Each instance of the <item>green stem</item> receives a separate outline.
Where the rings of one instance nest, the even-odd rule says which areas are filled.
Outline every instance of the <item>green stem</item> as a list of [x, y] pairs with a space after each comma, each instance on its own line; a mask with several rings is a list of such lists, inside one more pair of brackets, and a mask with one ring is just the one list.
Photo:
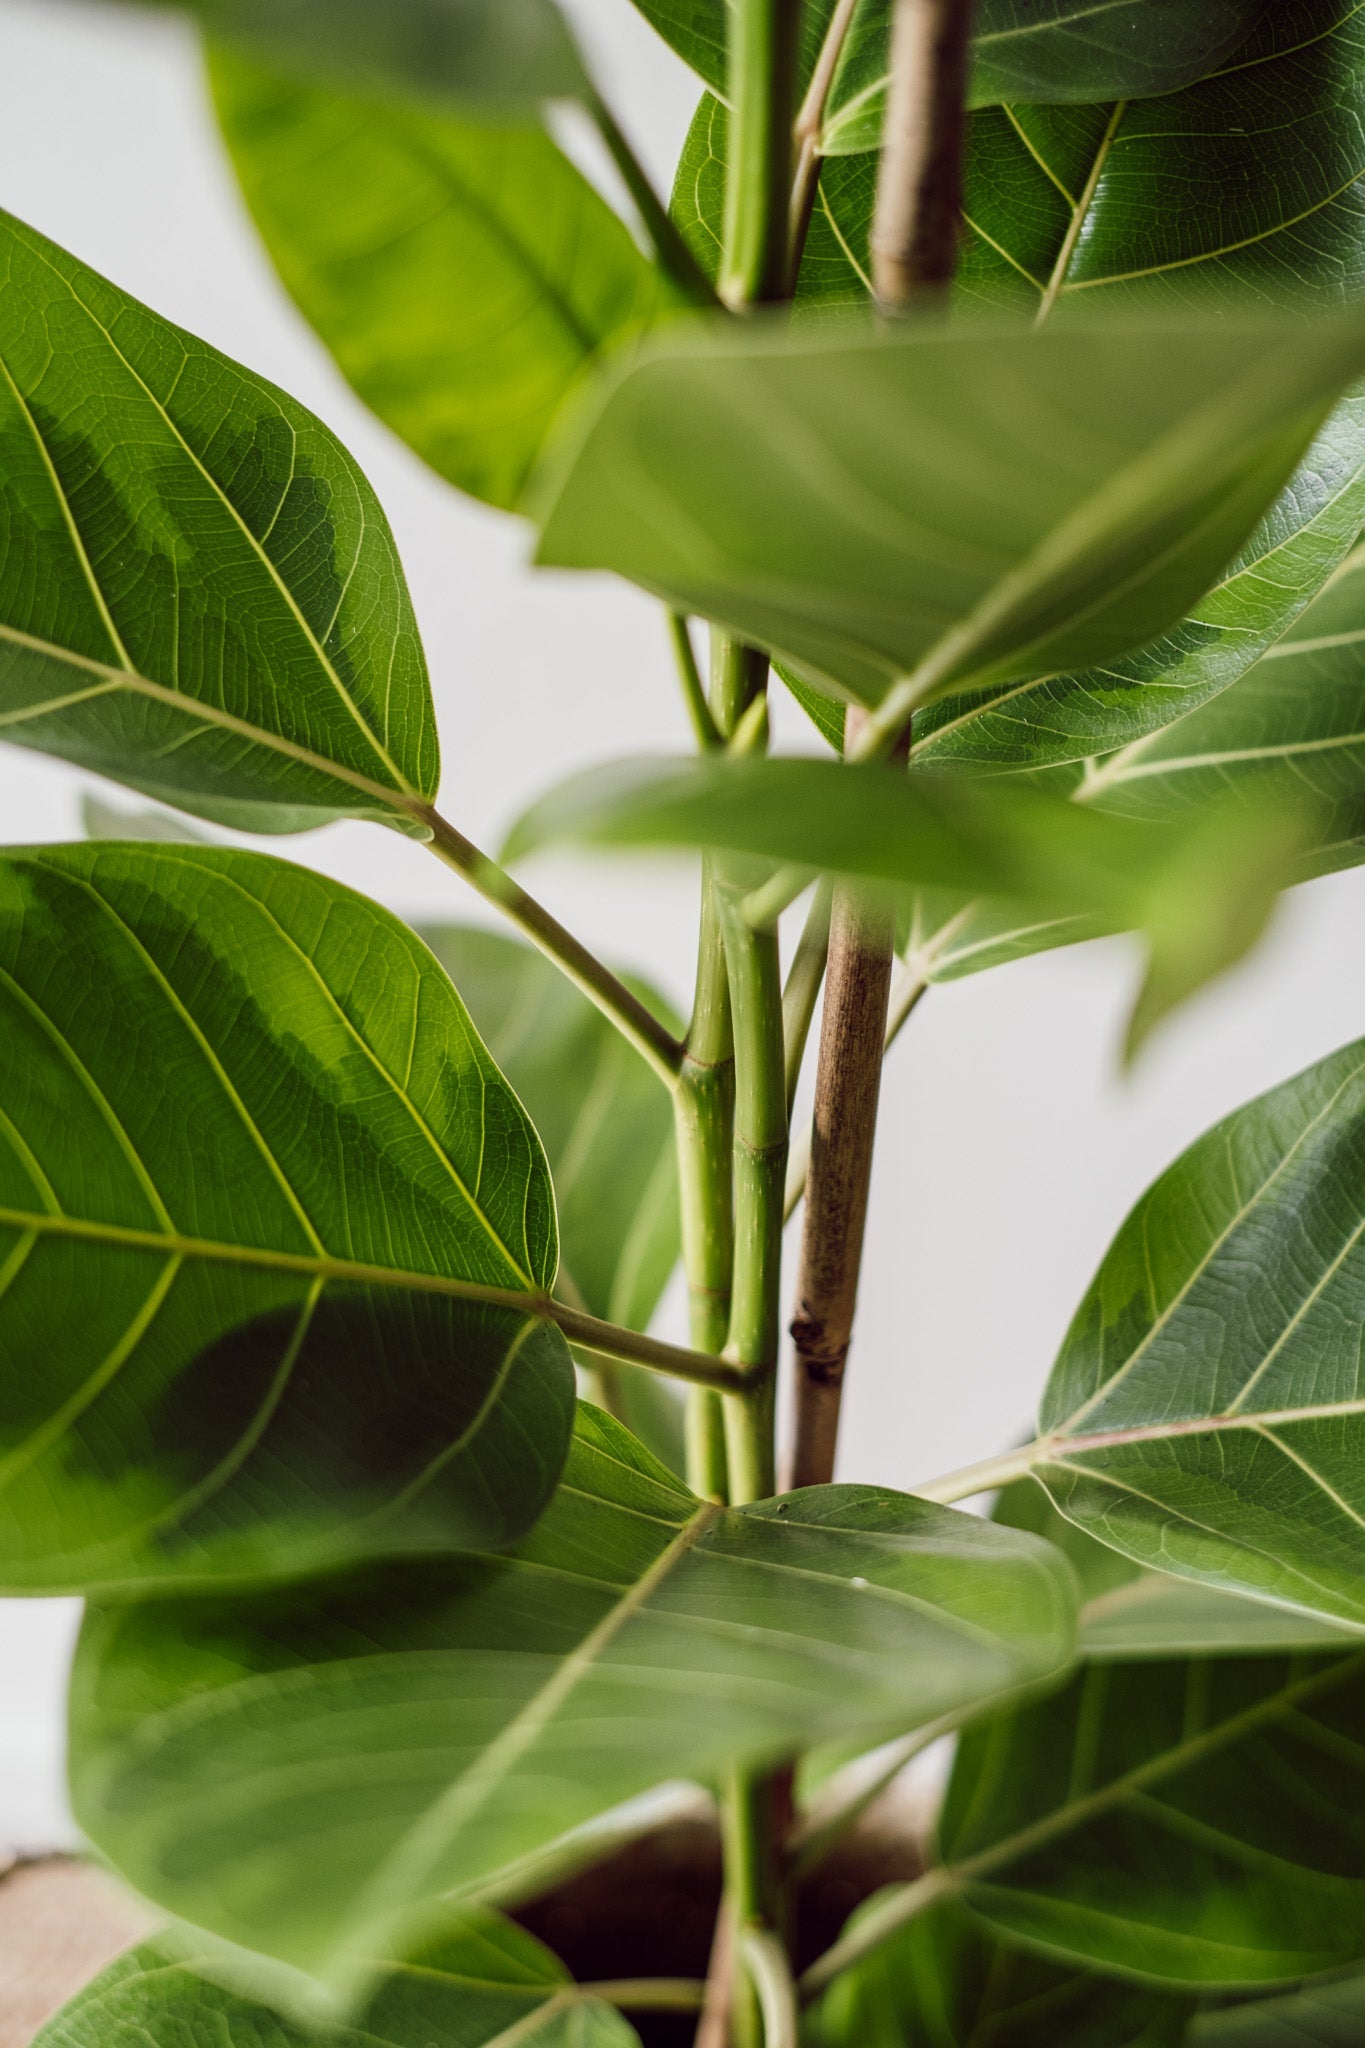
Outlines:
[[[726, 1910], [731, 1914], [738, 1960], [747, 1962], [746, 1949], [756, 1933], [779, 1927], [782, 1919], [782, 1887], [777, 1846], [782, 1834], [778, 1786], [773, 1778], [732, 1769], [726, 1776], [722, 1806], [722, 1832], [726, 1881]], [[764, 2012], [753, 1972], [746, 1967], [732, 1970], [731, 2048], [760, 2048], [765, 2039]]]
[[747, 1929], [740, 1937], [741, 1956], [761, 2007], [764, 2048], [798, 2048], [799, 2024], [798, 2004], [789, 1961], [783, 1944], [765, 1928]]
[[800, 0], [733, 0], [729, 65], [731, 120], [730, 160], [726, 188], [720, 297], [735, 309], [788, 297], [794, 100], [801, 17]]
[[[719, 911], [708, 863], [703, 872], [703, 895], [694, 1011], [675, 1098], [675, 1121], [681, 1200], [683, 1262], [688, 1285], [691, 1341], [696, 1350], [720, 1354], [728, 1335], [733, 1251], [733, 1218], [731, 1164], [734, 1082], [733, 1042]], [[689, 1395], [687, 1417], [687, 1469], [689, 1485], [702, 1499], [728, 1499], [723, 1413], [718, 1396], [699, 1388]]]
[[708, 752], [721, 750], [725, 743], [709, 706], [696, 659], [687, 615], [671, 610], [667, 614], [671, 639], [686, 707], [700, 752]]
[[496, 907], [575, 983], [645, 1058], [671, 1092], [676, 1086], [683, 1061], [683, 1047], [637, 996], [503, 869], [431, 808], [421, 812], [421, 822], [431, 831], [430, 849]]
[[788, 975], [783, 996], [786, 1090], [789, 1119], [794, 1102], [805, 1050], [828, 955], [832, 885], [826, 877], [818, 886]]
[[715, 310], [720, 303], [715, 290], [662, 201], [607, 104], [594, 92], [587, 102], [588, 111], [630, 195], [659, 264], [687, 298], [697, 305]]

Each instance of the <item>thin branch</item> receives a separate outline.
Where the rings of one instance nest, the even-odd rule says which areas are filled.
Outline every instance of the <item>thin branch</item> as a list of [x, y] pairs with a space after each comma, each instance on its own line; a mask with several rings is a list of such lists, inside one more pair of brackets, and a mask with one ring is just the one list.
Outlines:
[[992, 1492], [1030, 1473], [1043, 1447], [1041, 1439], [1011, 1451], [928, 1481], [911, 1489], [916, 1496], [940, 1504], [951, 1504], [979, 1493]]
[[805, 892], [814, 878], [813, 870], [793, 865], [785, 865], [777, 870], [768, 880], [745, 894], [740, 907], [745, 921], [756, 930], [771, 930], [782, 914]]
[[780, 1940], [770, 1930], [750, 1927], [740, 1931], [739, 1942], [744, 1965], [758, 1994], [763, 2020], [764, 2048], [798, 2048], [799, 2017], [795, 1989], [786, 1953]]
[[831, 1945], [801, 1977], [798, 1988], [803, 2003], [817, 1997], [835, 1977], [909, 1923], [961, 1887], [962, 1877], [951, 1869], [938, 1866], [911, 1883], [891, 1889], [862, 1916], [856, 1929]]
[[687, 712], [700, 751], [704, 753], [723, 749], [725, 742], [712, 714], [701, 677], [691, 637], [688, 618], [685, 614], [670, 610], [667, 615], [670, 635]]
[[955, 273], [961, 206], [966, 77], [971, 0], [896, 0], [891, 29], [891, 60], [883, 143], [871, 240], [875, 293], [883, 306], [898, 308], [944, 300]]
[[677, 1083], [683, 1060], [683, 1045], [619, 979], [502, 868], [430, 807], [413, 813], [431, 832], [430, 849], [447, 865], [460, 874], [553, 961], [637, 1049], [671, 1091]]
[[[883, 1049], [883, 1060], [930, 985], [921, 965], [908, 962], [893, 985], [888, 1005], [887, 1025]], [[800, 1136], [791, 1146], [785, 1195], [784, 1221], [789, 1221], [805, 1194], [810, 1164], [812, 1144], [811, 1126], [807, 1125]]]
[[[733, 1362], [661, 1341], [607, 1322], [566, 1305], [536, 1297], [524, 1297], [528, 1313], [539, 1314], [556, 1323], [568, 1341], [591, 1353], [633, 1364], [701, 1386], [710, 1387], [732, 1394], [745, 1394], [760, 1376]], [[516, 1297], [510, 1297], [508, 1305], [519, 1305]]]
[[783, 1027], [785, 1048], [787, 1104], [790, 1119], [800, 1075], [804, 1053], [825, 969], [829, 942], [832, 886], [827, 879], [819, 884], [789, 970], [783, 993]]
[[790, 256], [789, 289], [795, 290], [819, 181], [821, 137], [828, 100], [858, 0], [839, 0], [824, 38], [794, 129], [796, 160], [790, 210]]
[[586, 107], [627, 189], [659, 264], [687, 298], [700, 307], [716, 310], [722, 306], [714, 288], [664, 204], [607, 104], [595, 93], [590, 94]]
[[692, 2012], [702, 2008], [707, 1985], [701, 1980], [681, 1978], [638, 1978], [584, 1982], [578, 1988], [583, 1996], [595, 1998], [629, 2011]]
[[722, 1899], [715, 1925], [702, 2008], [692, 2048], [729, 2048], [735, 1959], [734, 1917], [727, 1900]]
[[[884, 895], [841, 881], [833, 890], [829, 943], [796, 1312], [790, 1327], [795, 1347], [795, 1425], [790, 1480], [792, 1488], [829, 1484], [833, 1479], [844, 1375], [856, 1308], [886, 1036], [894, 941], [894, 916]], [[846, 715], [845, 746], [854, 743], [866, 714], [852, 706]]]

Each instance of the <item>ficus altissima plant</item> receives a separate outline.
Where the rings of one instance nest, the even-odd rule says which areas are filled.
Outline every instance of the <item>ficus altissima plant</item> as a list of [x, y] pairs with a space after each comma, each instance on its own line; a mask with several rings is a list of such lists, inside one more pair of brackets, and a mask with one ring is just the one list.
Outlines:
[[[529, 523], [541, 563], [618, 572], [661, 600], [696, 752], [607, 763], [533, 802], [495, 860], [439, 809], [439, 748], [420, 637], [384, 513], [347, 450], [303, 407], [10, 217], [0, 217], [0, 733], [156, 800], [149, 814], [89, 805], [87, 842], [0, 853], [0, 1591], [86, 1596], [71, 1702], [71, 1798], [92, 1849], [165, 1918], [165, 1932], [116, 1963], [44, 2030], [43, 2048], [636, 2048], [665, 2011], [708, 2048], [1228, 2048], [1365, 2035], [1365, 1048], [1350, 1045], [1223, 1119], [1142, 1195], [1074, 1316], [1029, 1442], [905, 1493], [833, 1480], [884, 1052], [931, 985], [1099, 932], [1139, 932], [1147, 957], [1127, 1046], [1254, 944], [1280, 889], [1365, 858], [1365, 15], [1347, 0], [637, 0], [701, 82], [670, 205], [652, 189], [552, 0], [196, 0], [219, 122], [249, 207], [285, 284], [362, 399], [450, 484]], [[715, 1796], [726, 1869], [708, 1979], [577, 1981], [508, 1911], [628, 1833], [650, 1790], [683, 1779]], [[524, 851], [560, 842], [700, 855], [696, 1001], [690, 1020], [567, 932], [508, 872]], [[957, 1749], [921, 1874], [870, 1896], [813, 1961], [795, 1958], [793, 1891], [914, 1753], [946, 1735]], [[397, 831], [504, 915], [508, 930], [409, 929], [379, 905], [230, 833], [297, 834], [345, 817]], [[560, 147], [566, 102], [614, 159], [619, 214]], [[824, 737], [799, 756], [769, 753], [768, 694], [789, 690]], [[692, 1307], [686, 1346], [647, 1333], [679, 1260]], [[795, 1342], [788, 1468], [778, 1472], [775, 1381], [787, 1324]], [[803, 1061], [814, 1076], [813, 1127], [789, 1127]]]

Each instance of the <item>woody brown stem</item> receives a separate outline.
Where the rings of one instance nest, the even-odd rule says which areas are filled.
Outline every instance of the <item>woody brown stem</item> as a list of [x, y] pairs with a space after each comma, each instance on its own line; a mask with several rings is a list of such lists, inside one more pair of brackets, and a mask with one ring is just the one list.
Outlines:
[[956, 264], [961, 205], [965, 93], [971, 0], [895, 0], [891, 34], [891, 67], [871, 245], [874, 290], [883, 306], [900, 308], [944, 299], [951, 284]]

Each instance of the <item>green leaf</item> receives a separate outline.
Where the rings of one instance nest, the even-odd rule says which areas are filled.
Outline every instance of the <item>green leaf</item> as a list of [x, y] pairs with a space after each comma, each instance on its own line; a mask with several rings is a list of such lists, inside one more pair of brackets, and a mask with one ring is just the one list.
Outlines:
[[[969, 95], [970, 106], [1075, 103], [1170, 94], [1215, 70], [1242, 45], [1267, 9], [1267, 0], [1108, 0], [1098, 7], [1093, 0], [980, 0], [974, 17]], [[830, 96], [820, 147], [829, 156], [876, 150], [881, 144], [889, 63], [889, 27], [893, 0], [862, 0]]]
[[1189, 2037], [1190, 2048], [1358, 2048], [1365, 2022], [1365, 1976], [1355, 1975], [1335, 1982], [1312, 1985], [1281, 1998], [1259, 2000], [1201, 2016], [1192, 2026]]
[[774, 1759], [841, 1734], [879, 1736], [1064, 1667], [1070, 1653], [1075, 1584], [1065, 1560], [1038, 1539], [867, 1486], [814, 1489], [735, 1511], [701, 1504], [608, 1418], [583, 1408], [563, 1488], [530, 1537], [509, 1555], [418, 1564], [245, 1600], [110, 1607], [89, 1616], [73, 1685], [73, 1798], [87, 1834], [138, 1889], [187, 1920], [345, 1986], [380, 1928], [385, 1940], [438, 1896], [471, 1899], [571, 1829], [667, 1779], [709, 1777], [736, 1759]]
[[656, 758], [614, 763], [580, 774], [539, 800], [512, 829], [505, 856], [512, 859], [547, 841], [569, 839], [592, 844], [700, 846], [761, 855], [805, 869], [854, 875], [874, 883], [1009, 896], [1027, 905], [1032, 919], [1086, 913], [1107, 929], [1141, 928], [1151, 941], [1149, 971], [1130, 1029], [1130, 1053], [1165, 1012], [1242, 956], [1260, 935], [1277, 889], [1299, 876], [1295, 866], [1311, 837], [1314, 822], [1289, 806], [1206, 805], [1173, 831], [1100, 815], [1012, 781], [908, 775], [883, 766], [841, 764], [805, 758], [714, 758], [676, 762]]
[[472, 108], [497, 115], [534, 113], [546, 99], [586, 97], [591, 89], [564, 17], [550, 0], [354, 0], [152, 0], [193, 15], [209, 33], [307, 79], [320, 75], [357, 89]]
[[1365, 1952], [1365, 1837], [1357, 1781], [1365, 1751], [1365, 1654], [1345, 1657], [1227, 1659], [1159, 1662], [1129, 1667], [1092, 1664], [1058, 1694], [975, 1725], [962, 1738], [940, 1826], [940, 1848], [949, 1883], [980, 1918], [1008, 1938], [1135, 1978], [1187, 1985], [1235, 1987], [1280, 1982], [1358, 1962]]
[[788, 333], [760, 322], [696, 328], [654, 344], [598, 387], [539, 484], [543, 563], [609, 569], [783, 657], [831, 694], [873, 705], [907, 675], [917, 704], [963, 689], [1107, 661], [1173, 625], [1223, 568], [1287, 480], [1338, 390], [1360, 370], [1365, 347], [1359, 315], [1317, 324], [1279, 318], [1062, 323], [1035, 333], [991, 326], [875, 332], [856, 320]]
[[[1091, 0], [980, 0], [974, 11], [970, 103], [979, 106], [995, 101], [1072, 101], [1170, 92], [1211, 71], [1244, 40], [1266, 8], [1266, 0], [1110, 0], [1101, 8]], [[834, 83], [822, 145], [827, 154], [878, 149], [881, 139], [891, 0], [863, 0], [856, 12]], [[640, 11], [714, 91], [725, 93], [727, 71], [728, 11], [725, 0], [634, 0]], [[803, 10], [801, 76], [808, 76], [834, 10], [834, 0], [808, 0]]]
[[[571, 1360], [559, 1332], [516, 1309], [514, 1296], [548, 1290], [557, 1264], [551, 1183], [535, 1133], [431, 954], [392, 916], [329, 880], [257, 854], [202, 847], [111, 844], [10, 852], [0, 857], [0, 1429], [0, 1583], [7, 1592], [176, 1589], [299, 1575], [373, 1557], [509, 1542], [530, 1525], [554, 1487], [567, 1444], [572, 1398]], [[487, 1290], [513, 1290], [511, 1307], [480, 1302]]]
[[1055, 1510], [1042, 1486], [1027, 1478], [1004, 1488], [992, 1517], [1007, 1526], [1029, 1530], [1055, 1544], [1070, 1560], [1081, 1588], [1082, 1601], [1078, 1647], [1085, 1659], [1105, 1661], [1351, 1648], [1358, 1640], [1355, 1630], [1262, 1601], [1196, 1583], [1159, 1571], [1146, 1570], [1089, 1536]]
[[1249, 42], [1220, 74], [1177, 94], [1132, 105], [1067, 108], [1011, 107], [975, 117], [964, 207], [972, 230], [963, 252], [958, 291], [966, 298], [1036, 305], [1052, 286], [1060, 304], [1153, 302], [1185, 307], [1246, 290], [1333, 305], [1358, 292], [1365, 269], [1365, 239], [1355, 182], [1365, 170], [1365, 27], [1350, 0], [1302, 0], [1293, 7], [1272, 6]]
[[285, 285], [362, 399], [442, 476], [488, 503], [513, 508], [557, 409], [603, 351], [627, 341], [680, 300], [632, 241], [623, 224], [538, 125], [505, 126], [344, 97], [268, 72], [221, 50], [211, 58], [211, 77], [219, 119], [250, 209]]
[[347, 815], [375, 817], [417, 829], [438, 781], [438, 748], [424, 658], [389, 527], [364, 477], [332, 435], [299, 404], [150, 311], [10, 216], [0, 215], [0, 657], [0, 737], [54, 754], [200, 815], [250, 831], [295, 832]]
[[[487, 1047], [526, 1107], [546, 1149], [558, 1207], [561, 1261], [557, 1292], [614, 1324], [646, 1330], [678, 1258], [679, 1214], [673, 1115], [669, 1098], [645, 1063], [600, 1012], [543, 956], [518, 942], [472, 928], [424, 927], [420, 932], [459, 990]], [[620, 1418], [674, 1469], [681, 1469], [681, 1406], [666, 1382], [641, 1368], [614, 1368]], [[673, 1030], [683, 1027], [664, 999], [648, 985], [633, 980], [630, 985]]]
[[208, 843], [206, 836], [173, 812], [143, 810], [128, 812], [86, 793], [81, 799], [81, 819], [87, 838], [93, 841], [145, 842], [199, 845]]
[[43, 2028], [32, 2048], [182, 2048], [510, 2048], [514, 2039], [518, 2048], [639, 2048], [638, 2036], [618, 2012], [577, 1988], [554, 1956], [519, 1926], [489, 1912], [454, 1919], [396, 1961], [379, 1961], [352, 2025], [312, 2024], [282, 2015], [264, 2002], [250, 1962], [230, 1962], [220, 1954], [186, 1955], [175, 1941], [149, 1942], [115, 1960]]
[[1118, 1234], [1065, 1340], [1046, 1393], [1034, 1470], [1067, 1518], [1138, 1563], [1365, 1626], [1365, 1397], [1356, 1332], [1365, 1307], [1365, 1047], [1356, 1043], [1215, 1124], [1144, 1195]]
[[[836, 1979], [808, 2019], [810, 2048], [978, 2048], [997, 2043], [1006, 2048], [1175, 2048], [1183, 2042], [1191, 2001], [1163, 1992], [1136, 1987], [1005, 1944], [960, 1909], [948, 1905], [910, 1924]], [[876, 1894], [849, 1922], [850, 1933], [881, 1903]]]

